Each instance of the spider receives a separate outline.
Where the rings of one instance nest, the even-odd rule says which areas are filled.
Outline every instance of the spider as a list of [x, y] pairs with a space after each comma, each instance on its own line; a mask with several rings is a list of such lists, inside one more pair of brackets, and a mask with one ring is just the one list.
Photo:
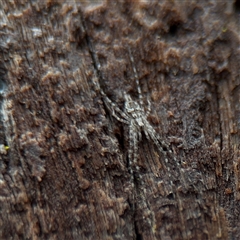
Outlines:
[[[138, 159], [138, 147], [139, 143], [142, 139], [142, 134], [143, 132], [148, 140], [153, 142], [161, 153], [164, 154], [164, 159], [166, 166], [168, 162], [167, 153], [171, 154], [175, 162], [179, 165], [179, 164], [174, 156], [172, 151], [167, 143], [161, 139], [159, 135], [152, 126], [147, 119], [151, 111], [149, 99], [147, 102], [147, 110], [145, 111], [143, 102], [143, 98], [139, 82], [137, 73], [131, 53], [129, 49], [129, 55], [131, 60], [136, 82], [139, 99], [139, 103], [133, 100], [130, 95], [124, 92], [124, 98], [125, 102], [124, 105], [124, 109], [122, 110], [106, 95], [104, 91], [100, 88], [100, 92], [107, 107], [114, 118], [118, 121], [128, 125], [129, 129], [129, 147], [128, 151], [129, 171], [131, 175], [132, 179], [132, 183], [134, 186], [134, 171], [139, 172]], [[166, 169], [171, 178], [170, 170], [167, 166]], [[140, 180], [142, 178], [140, 174], [139, 176]]]
[[[132, 189], [135, 189], [135, 174], [137, 174], [139, 180], [142, 186], [140, 196], [142, 200], [139, 204], [141, 204], [139, 209], [146, 209], [148, 217], [147, 218], [148, 225], [151, 226], [153, 217], [147, 199], [147, 192], [146, 188], [142, 185], [144, 181], [141, 174], [139, 174], [140, 170], [138, 163], [139, 150], [138, 149], [139, 143], [142, 139], [142, 132], [146, 136], [147, 140], [151, 141], [155, 144], [158, 149], [164, 156], [164, 162], [163, 166], [170, 180], [170, 184], [173, 189], [174, 183], [173, 185], [172, 178], [170, 168], [166, 166], [168, 166], [168, 159], [167, 154], [170, 154], [176, 164], [177, 162], [178, 169], [181, 169], [179, 164], [176, 159], [171, 149], [167, 143], [161, 139], [159, 135], [152, 126], [147, 119], [151, 111], [150, 107], [150, 103], [151, 102], [147, 101], [147, 110], [144, 109], [143, 98], [138, 78], [136, 69], [134, 65], [133, 58], [130, 51], [129, 51], [135, 77], [139, 99], [139, 102], [132, 99], [130, 95], [124, 92], [124, 101], [125, 99], [123, 110], [120, 109], [105, 93], [100, 87], [99, 89], [101, 94], [104, 102], [107, 107], [114, 118], [118, 121], [128, 126], [129, 130], [128, 162], [128, 168], [130, 175], [130, 184], [132, 185]], [[133, 211], [136, 205], [136, 198], [134, 190], [132, 195]]]
[[129, 132], [129, 143], [127, 156], [128, 160], [128, 170], [130, 174], [130, 183], [133, 190], [131, 198], [132, 205], [132, 209], [134, 212], [137, 204], [136, 199], [137, 195], [134, 189], [136, 189], [135, 183], [135, 179], [136, 173], [139, 180], [141, 191], [139, 196], [142, 201], [138, 201], [139, 205], [139, 209], [145, 209], [144, 216], [149, 216], [145, 218], [149, 226], [152, 226], [153, 221], [154, 217], [152, 214], [151, 208], [147, 199], [147, 188], [143, 186], [143, 178], [141, 174], [139, 174], [140, 170], [138, 163], [139, 150], [138, 149], [139, 143], [142, 139], [142, 134], [143, 132], [148, 141], [152, 141], [158, 149], [161, 154], [163, 155], [164, 159], [163, 167], [168, 175], [171, 187], [173, 192], [174, 185], [172, 180], [171, 171], [169, 167], [168, 158], [169, 154], [176, 164], [177, 164], [178, 170], [181, 170], [180, 165], [174, 155], [173, 152], [169, 146], [159, 135], [155, 130], [148, 120], [149, 115], [151, 110], [150, 106], [150, 102], [151, 101], [147, 100], [147, 106], [145, 111], [143, 100], [143, 97], [139, 82], [138, 74], [137, 73], [132, 55], [130, 50], [128, 49], [136, 83], [139, 101], [134, 101], [128, 93], [123, 92], [124, 100], [124, 105], [123, 109], [122, 109], [108, 97], [101, 87], [99, 80], [103, 81], [103, 77], [101, 71], [100, 72], [101, 65], [96, 55], [92, 50], [91, 42], [89, 40], [89, 47], [96, 73], [96, 75], [100, 78], [93, 81], [95, 90], [101, 94], [103, 101], [108, 109], [111, 115], [118, 121], [128, 126]]
[[[81, 19], [82, 23], [83, 31], [87, 34], [85, 35], [86, 43], [89, 47], [89, 51], [93, 61], [94, 68], [99, 79], [95, 81], [93, 80], [93, 85], [96, 92], [100, 92], [105, 103], [107, 107], [113, 116], [119, 121], [129, 126], [129, 148], [128, 152], [129, 170], [133, 179], [134, 177], [133, 164], [138, 172], [139, 168], [137, 164], [138, 154], [138, 145], [142, 138], [142, 131], [148, 140], [152, 140], [159, 150], [160, 152], [164, 154], [164, 159], [167, 166], [167, 162], [168, 164], [167, 152], [172, 155], [174, 160], [179, 167], [179, 164], [174, 156], [172, 151], [168, 145], [161, 139], [155, 130], [151, 125], [147, 119], [150, 112], [150, 102], [148, 101], [147, 111], [144, 110], [143, 98], [138, 78], [138, 75], [135, 66], [133, 57], [130, 49], [128, 48], [129, 55], [132, 66], [137, 87], [137, 90], [139, 98], [139, 104], [137, 101], [133, 101], [129, 94], [124, 93], [125, 103], [123, 111], [107, 96], [101, 87], [98, 80], [103, 81], [103, 76], [100, 70], [101, 65], [97, 56], [93, 49], [92, 43], [87, 31], [86, 25], [84, 19]], [[167, 169], [170, 178], [170, 168]]]
[[[143, 100], [143, 97], [139, 82], [139, 80], [132, 55], [130, 49], [128, 48], [130, 60], [133, 68], [134, 76], [136, 83], [139, 101], [134, 101], [129, 94], [123, 92], [125, 102], [122, 110], [119, 106], [112, 101], [102, 89], [101, 84], [104, 80], [102, 72], [100, 71], [101, 65], [97, 56], [93, 49], [92, 43], [90, 38], [87, 33], [85, 23], [83, 19], [83, 27], [86, 34], [86, 42], [89, 48], [89, 51], [93, 61], [94, 69], [95, 73], [98, 78], [93, 78], [93, 85], [95, 92], [100, 92], [102, 97], [103, 101], [113, 117], [118, 121], [128, 126], [129, 130], [129, 137], [128, 160], [128, 168], [130, 175], [132, 187], [133, 190], [135, 189], [135, 173], [137, 173], [142, 186], [143, 182], [142, 175], [138, 174], [140, 169], [138, 165], [138, 149], [139, 143], [142, 139], [142, 132], [148, 140], [153, 142], [164, 157], [165, 164], [164, 165], [168, 166], [168, 161], [167, 154], [170, 154], [179, 167], [179, 164], [176, 159], [171, 149], [167, 143], [161, 139], [159, 135], [148, 121], [148, 117], [151, 111], [150, 106], [150, 101], [147, 101], [147, 107], [145, 111]], [[142, 199], [142, 208], [147, 209], [147, 213], [149, 216], [152, 215], [146, 197], [146, 188], [142, 187], [143, 193], [139, 193]], [[164, 166], [169, 177], [170, 181], [170, 184], [173, 188], [173, 183], [171, 179], [171, 174], [170, 168]], [[135, 208], [135, 192], [133, 191], [133, 203], [133, 211]], [[148, 224], [151, 226], [151, 220], [147, 217]]]

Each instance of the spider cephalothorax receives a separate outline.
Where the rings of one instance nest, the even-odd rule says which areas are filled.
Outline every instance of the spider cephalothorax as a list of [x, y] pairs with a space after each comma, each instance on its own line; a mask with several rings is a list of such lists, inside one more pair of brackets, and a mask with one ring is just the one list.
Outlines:
[[134, 120], [136, 126], [140, 127], [144, 126], [143, 112], [139, 104], [131, 99], [130, 95], [127, 94], [123, 97], [125, 97], [125, 105], [124, 107], [126, 112], [130, 119], [131, 117], [132, 119], [133, 120]]

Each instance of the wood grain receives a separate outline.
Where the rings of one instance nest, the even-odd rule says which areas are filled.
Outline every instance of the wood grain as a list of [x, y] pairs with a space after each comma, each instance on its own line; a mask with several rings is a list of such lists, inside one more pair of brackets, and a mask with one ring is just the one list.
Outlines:
[[[0, 4], [0, 86], [1, 90], [0, 155], [0, 239], [198, 239], [240, 239], [239, 215], [240, 185], [239, 163], [240, 111], [239, 99], [240, 69], [239, 1], [59, 1], [14, 1], [3, 0]], [[129, 148], [128, 126], [116, 121], [104, 104], [98, 85], [119, 108], [124, 109], [124, 92], [128, 93], [137, 102], [139, 96], [128, 50], [132, 52], [138, 75], [144, 103], [151, 102], [151, 111], [148, 120], [161, 138], [169, 144], [181, 167], [177, 169], [170, 155], [169, 160], [170, 177], [164, 166], [164, 156], [145, 135], [139, 144], [138, 172], [134, 177], [134, 187], [132, 186], [127, 157]], [[101, 66], [98, 73], [91, 51], [98, 57]]]

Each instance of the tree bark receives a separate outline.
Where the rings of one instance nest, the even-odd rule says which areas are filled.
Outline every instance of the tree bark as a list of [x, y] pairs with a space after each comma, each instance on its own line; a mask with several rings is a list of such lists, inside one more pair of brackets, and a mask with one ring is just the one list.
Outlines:
[[[0, 4], [0, 84], [1, 91], [0, 154], [0, 239], [212, 239], [240, 239], [240, 178], [239, 167], [240, 109], [239, 98], [240, 70], [239, 1], [78, 1], [15, 1], [3, 0]], [[133, 104], [141, 107], [140, 116], [149, 126], [136, 125], [133, 113], [127, 113], [126, 96], [131, 97]]]

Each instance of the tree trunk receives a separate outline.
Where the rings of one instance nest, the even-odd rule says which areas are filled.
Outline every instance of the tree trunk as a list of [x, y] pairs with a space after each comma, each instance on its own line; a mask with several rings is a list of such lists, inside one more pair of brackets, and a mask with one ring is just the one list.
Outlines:
[[212, 239], [240, 239], [240, 175], [239, 170], [240, 106], [239, 101], [240, 87], [240, 45], [239, 26], [240, 6], [239, 1], [106, 1], [51, 1], [3, 0], [0, 4], [0, 79], [1, 94], [0, 169], [0, 239], [7, 239]]

